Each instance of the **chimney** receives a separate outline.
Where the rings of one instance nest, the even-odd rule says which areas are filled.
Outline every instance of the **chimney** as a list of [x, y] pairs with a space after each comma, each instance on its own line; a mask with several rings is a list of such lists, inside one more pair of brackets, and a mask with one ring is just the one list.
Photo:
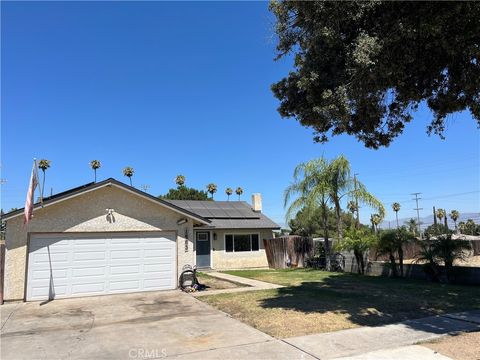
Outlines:
[[257, 212], [261, 212], [262, 210], [262, 198], [260, 193], [254, 193], [256, 194], [252, 194], [252, 207], [253, 211]]

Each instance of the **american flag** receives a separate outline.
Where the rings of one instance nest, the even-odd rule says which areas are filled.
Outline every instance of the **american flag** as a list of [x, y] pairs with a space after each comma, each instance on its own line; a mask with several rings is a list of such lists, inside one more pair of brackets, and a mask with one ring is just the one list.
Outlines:
[[27, 224], [31, 220], [33, 216], [34, 198], [35, 189], [39, 183], [38, 170], [37, 163], [35, 159], [34, 162], [28, 189], [27, 194], [24, 211], [24, 224]]

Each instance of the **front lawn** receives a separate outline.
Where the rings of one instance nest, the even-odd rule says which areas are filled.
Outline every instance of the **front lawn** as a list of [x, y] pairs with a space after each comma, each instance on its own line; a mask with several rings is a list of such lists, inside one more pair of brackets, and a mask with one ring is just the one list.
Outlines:
[[327, 332], [362, 326], [373, 326], [432, 315], [463, 310], [480, 309], [480, 287], [437, 284], [422, 281], [379, 277], [362, 276], [344, 273], [332, 273], [315, 270], [296, 269], [298, 270], [259, 270], [229, 271], [230, 274], [274, 283], [286, 286], [278, 289], [206, 296], [200, 299], [270, 335], [282, 338], [321, 332]]

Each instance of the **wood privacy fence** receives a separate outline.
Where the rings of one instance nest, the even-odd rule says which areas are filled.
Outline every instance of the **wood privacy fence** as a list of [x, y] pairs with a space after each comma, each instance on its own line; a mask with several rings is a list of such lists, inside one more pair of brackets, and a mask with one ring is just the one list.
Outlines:
[[310, 257], [313, 251], [313, 238], [289, 235], [291, 236], [284, 236], [272, 239], [264, 239], [264, 246], [268, 262], [270, 268], [279, 269], [286, 268], [288, 267], [289, 259], [292, 267], [304, 267], [306, 259]]

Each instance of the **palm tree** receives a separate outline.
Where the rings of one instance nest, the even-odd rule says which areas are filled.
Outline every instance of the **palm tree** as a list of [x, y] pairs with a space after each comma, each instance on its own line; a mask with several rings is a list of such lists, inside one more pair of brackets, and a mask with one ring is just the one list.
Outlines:
[[465, 260], [467, 256], [467, 252], [472, 249], [469, 241], [459, 239], [453, 240], [450, 234], [438, 236], [437, 240], [434, 240], [433, 245], [434, 251], [438, 259], [439, 259], [444, 263], [448, 281], [452, 281], [452, 275], [453, 265], [455, 261], [460, 260]]
[[466, 225], [464, 221], [460, 221], [458, 225], [459, 232], [462, 234], [464, 234], [466, 230]]
[[226, 194], [228, 198], [228, 202], [230, 197], [233, 193], [233, 189], [229, 187], [227, 187], [225, 191]]
[[442, 222], [442, 220], [446, 215], [446, 211], [443, 209], [440, 208], [436, 210], [436, 216], [438, 219], [441, 225]]
[[383, 204], [376, 198], [372, 194], [368, 192], [364, 184], [355, 179], [351, 175], [351, 170], [349, 161], [342, 155], [341, 155], [330, 162], [327, 167], [326, 172], [329, 191], [329, 197], [334, 206], [336, 218], [337, 235], [339, 240], [342, 239], [341, 202], [344, 197], [367, 205], [371, 207], [379, 212], [380, 220], [384, 218], [385, 212]]
[[41, 193], [43, 197], [44, 192], [45, 178], [45, 174], [46, 170], [50, 167], [51, 161], [46, 159], [41, 159], [38, 164], [38, 168], [42, 170], [43, 174], [42, 187], [42, 191]]
[[134, 174], [134, 169], [131, 167], [125, 167], [123, 170], [123, 174], [128, 177], [130, 182], [130, 186], [134, 186], [132, 184], [132, 177]]
[[213, 194], [217, 192], [217, 185], [213, 183], [209, 183], [211, 184], [208, 184], [206, 188], [207, 188], [208, 193], [212, 194], [211, 195], [212, 200], [213, 198]]
[[414, 234], [414, 236], [416, 236], [417, 226], [418, 228], [417, 220], [413, 218], [410, 218], [405, 224], [407, 225], [410, 232]]
[[371, 221], [374, 231], [375, 234], [377, 234], [378, 230], [378, 226], [381, 222], [382, 221], [382, 217], [378, 214], [372, 214], [371, 217]]
[[240, 201], [241, 195], [242, 195], [244, 191], [241, 187], [237, 187], [237, 190], [236, 188], [235, 192], [238, 196], [239, 201]]
[[399, 212], [401, 207], [399, 203], [398, 202], [395, 202], [392, 204], [392, 208], [396, 215], [397, 229], [399, 228], [398, 213]]
[[356, 205], [355, 201], [351, 200], [352, 201], [349, 201], [347, 205], [347, 209], [353, 214], [351, 215], [354, 215], [358, 209], [357, 205]]
[[459, 217], [460, 214], [459, 213], [457, 210], [452, 210], [449, 215], [452, 220], [453, 221], [454, 221], [455, 230], [457, 230], [457, 221]]
[[[330, 247], [328, 227], [328, 205], [330, 198], [328, 163], [324, 158], [319, 158], [297, 165], [294, 170], [292, 183], [286, 189], [284, 193], [284, 207], [288, 207], [286, 214], [286, 220], [287, 224], [300, 210], [308, 216], [313, 216], [318, 208], [321, 208], [322, 225], [324, 233], [324, 245], [326, 261], [326, 268], [330, 271]], [[295, 196], [296, 197], [292, 202], [291, 199]]]
[[94, 182], [96, 182], [97, 178], [97, 168], [98, 170], [101, 166], [101, 162], [98, 160], [93, 160], [90, 162], [90, 166], [94, 172]]
[[186, 180], [185, 176], [181, 175], [177, 175], [175, 179], [175, 183], [176, 183], [178, 187], [184, 186]]

